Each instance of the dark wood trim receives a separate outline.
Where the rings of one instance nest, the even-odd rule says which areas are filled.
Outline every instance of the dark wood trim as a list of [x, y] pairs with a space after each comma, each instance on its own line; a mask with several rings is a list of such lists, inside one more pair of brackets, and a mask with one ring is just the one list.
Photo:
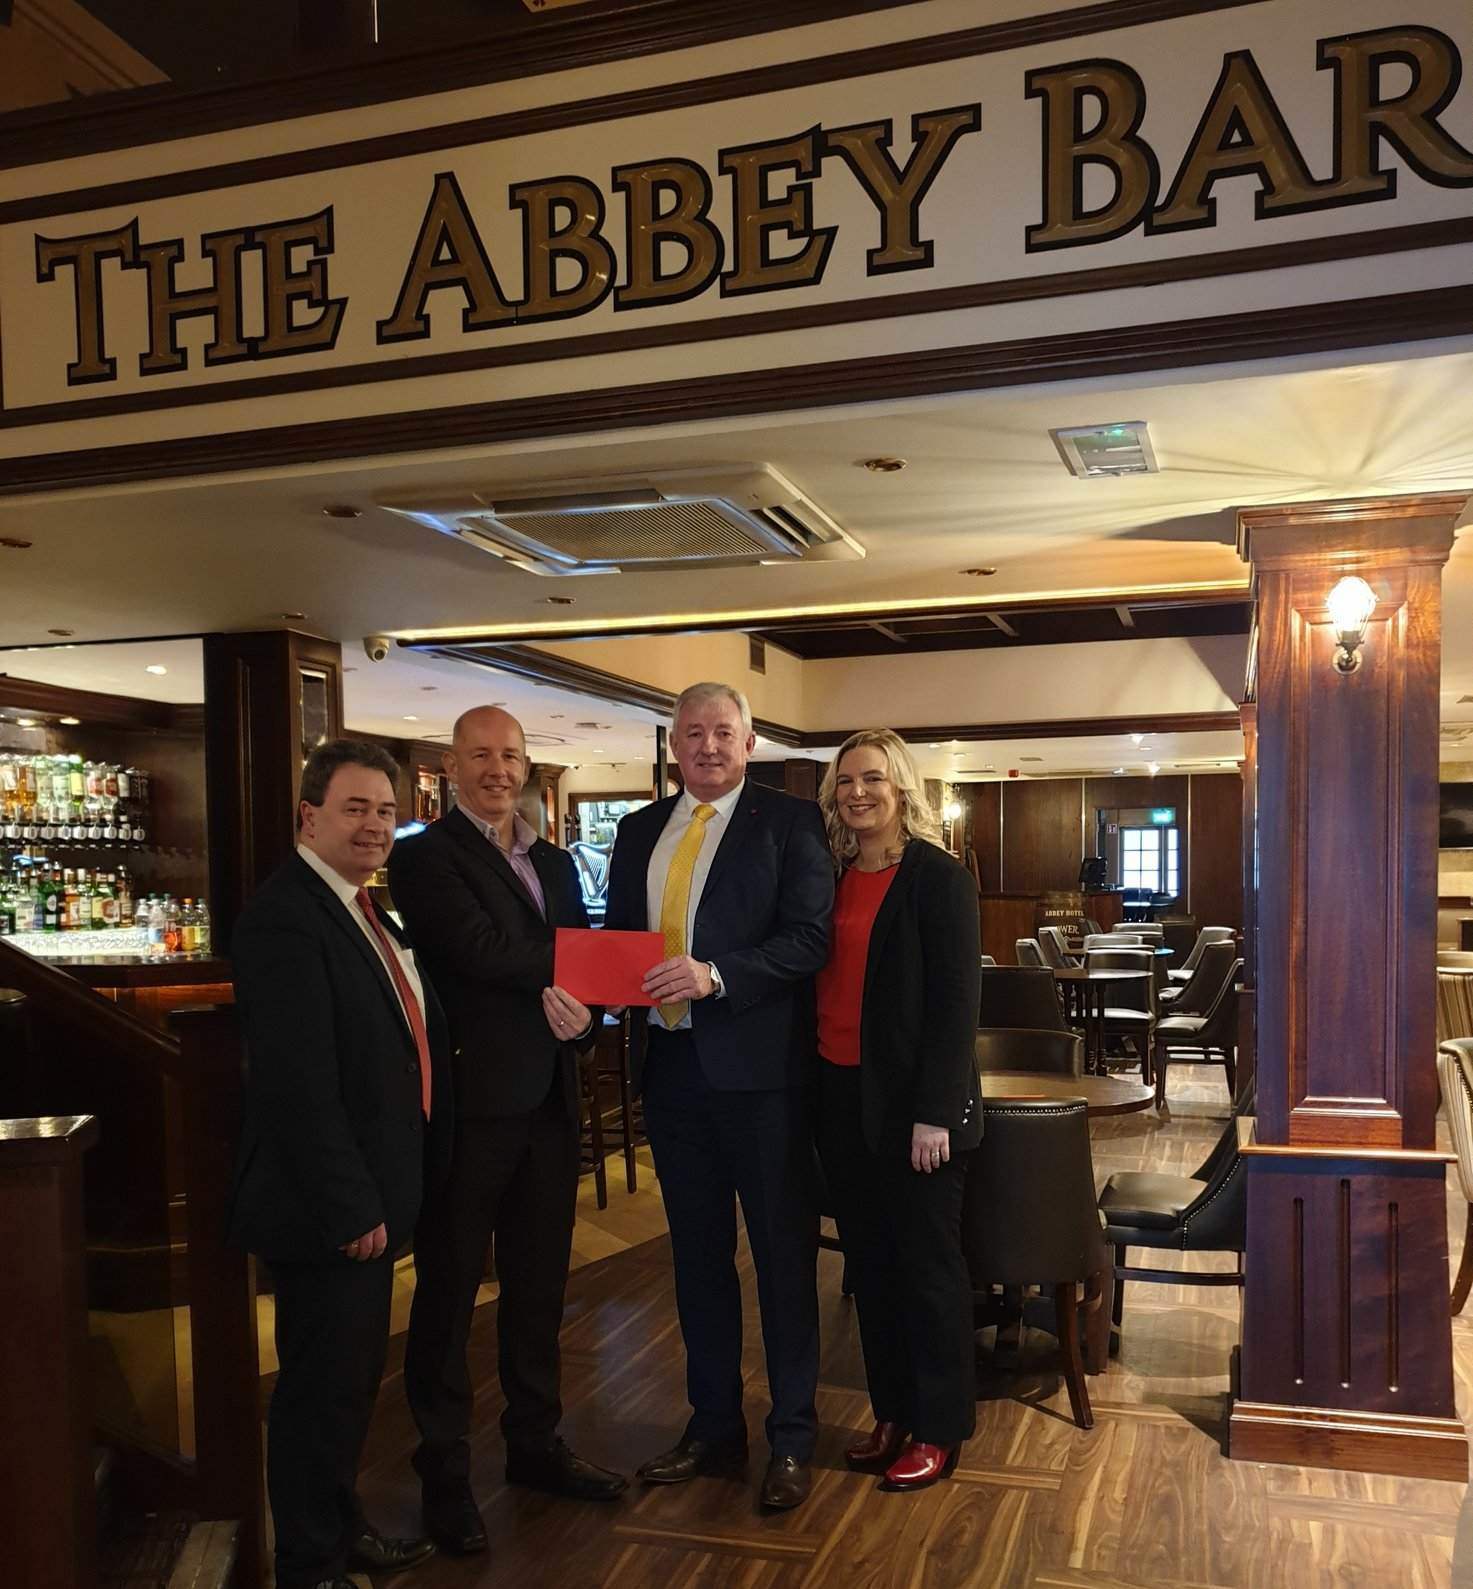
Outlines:
[[105, 725], [131, 729], [161, 729], [187, 732], [201, 729], [203, 706], [191, 703], [177, 704], [78, 689], [15, 677], [0, 672], [0, 707], [52, 716], [76, 716], [86, 725]]
[[[416, 648], [431, 654], [566, 689], [614, 704], [639, 707], [668, 715], [673, 709], [676, 693], [520, 645], [449, 645], [428, 642]], [[754, 731], [773, 742], [793, 748], [801, 742], [801, 732], [785, 725], [754, 717]]]
[[1229, 1455], [1236, 1460], [1318, 1467], [1466, 1483], [1468, 1478], [1468, 1442], [1462, 1422], [1455, 1418], [1418, 1417], [1371, 1411], [1300, 1407], [1240, 1400], [1233, 1403], [1229, 1425]]
[[1138, 609], [1244, 604], [1252, 598], [1247, 583], [1188, 590], [1113, 593], [1107, 596], [990, 597], [943, 606], [836, 608], [800, 618], [761, 613], [705, 619], [694, 629], [688, 620], [614, 619], [595, 622], [585, 629], [568, 629], [493, 640], [484, 635], [439, 636], [421, 641], [411, 634], [398, 640], [401, 646], [424, 649], [431, 644], [450, 647], [549, 642], [564, 643], [586, 640], [733, 632], [760, 633], [768, 645], [782, 646], [780, 636], [784, 630], [800, 629], [806, 632], [864, 624], [877, 620], [892, 623], [921, 619], [936, 620], [976, 616], [986, 612], [1059, 612], [1125, 605]]
[[[674, 51], [919, 3], [915, 0], [746, 0], [738, 7], [725, 0], [642, 0], [601, 18], [585, 12], [545, 18], [535, 33], [459, 41], [418, 52], [384, 55], [267, 81], [185, 92], [167, 86], [28, 110], [0, 117], [1, 169], [14, 168], [409, 98]], [[990, 53], [1253, 4], [1257, 0], [1119, 0], [787, 64], [762, 74], [734, 73], [752, 94], [965, 55]], [[668, 108], [669, 103], [702, 103], [719, 95], [708, 91], [700, 100], [655, 102], [644, 109]], [[526, 131], [542, 126], [538, 113], [528, 112]], [[652, 98], [658, 90], [609, 99]]]
[[[896, 731], [909, 741], [955, 740], [977, 742], [1022, 739], [1090, 737], [1133, 733], [1152, 734], [1200, 732], [1239, 728], [1237, 711], [1214, 712], [1165, 714], [1110, 718], [1035, 720], [987, 724], [965, 723], [898, 727]], [[856, 729], [803, 731], [796, 742], [803, 748], [818, 748], [839, 743]]]
[[[1027, 275], [1011, 279], [701, 319], [662, 322], [628, 330], [609, 331], [263, 376], [0, 409], [0, 430], [121, 414], [193, 407], [197, 405], [463, 373], [791, 331], [1154, 286], [1473, 242], [1473, 218], [1469, 218], [1132, 264]], [[0, 226], [9, 219], [0, 206]]]
[[8, 459], [0, 467], [0, 495], [116, 484], [446, 448], [666, 424], [1024, 385], [1450, 337], [1473, 333], [1473, 298], [1463, 286], [1254, 312], [836, 361], [474, 404], [243, 430]]

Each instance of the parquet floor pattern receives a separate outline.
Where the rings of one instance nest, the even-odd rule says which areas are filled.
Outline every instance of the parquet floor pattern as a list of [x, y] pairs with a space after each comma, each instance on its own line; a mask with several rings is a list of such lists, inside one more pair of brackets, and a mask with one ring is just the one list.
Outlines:
[[[1222, 1454], [1230, 1350], [1237, 1338], [1237, 1294], [1229, 1289], [1128, 1287], [1122, 1349], [1106, 1374], [1091, 1380], [1096, 1428], [1076, 1430], [1048, 1336], [1028, 1331], [1015, 1371], [986, 1370], [980, 1382], [977, 1430], [952, 1481], [915, 1495], [888, 1495], [842, 1466], [842, 1448], [869, 1417], [852, 1306], [839, 1295], [840, 1258], [820, 1254], [823, 1350], [814, 1492], [805, 1507], [779, 1516], [760, 1515], [753, 1493], [767, 1455], [760, 1429], [766, 1394], [753, 1283], [744, 1249], [748, 1312], [746, 1367], [753, 1456], [748, 1481], [701, 1480], [673, 1488], [632, 1489], [616, 1506], [579, 1505], [503, 1484], [493, 1304], [477, 1311], [471, 1358], [478, 1398], [473, 1477], [492, 1545], [487, 1558], [435, 1560], [394, 1582], [429, 1589], [556, 1585], [563, 1589], [1223, 1589], [1436, 1589], [1473, 1584], [1473, 1520], [1462, 1485], [1229, 1462]], [[666, 1240], [645, 1238], [653, 1225], [643, 1185], [633, 1221], [638, 1244], [616, 1250], [621, 1180], [603, 1218], [612, 1252], [573, 1273], [564, 1330], [564, 1435], [582, 1455], [625, 1471], [678, 1436], [687, 1407]], [[1219, 1068], [1173, 1067], [1171, 1118], [1146, 1113], [1096, 1121], [1092, 1139], [1098, 1180], [1127, 1167], [1191, 1172], [1221, 1131], [1228, 1103]], [[413, 1532], [418, 1524], [417, 1484], [407, 1462], [415, 1440], [397, 1372], [403, 1336], [395, 1338], [359, 1487], [370, 1515], [387, 1532]], [[1473, 1317], [1453, 1324], [1461, 1407], [1473, 1409]], [[1449, 1209], [1455, 1261], [1465, 1212], [1451, 1191]]]

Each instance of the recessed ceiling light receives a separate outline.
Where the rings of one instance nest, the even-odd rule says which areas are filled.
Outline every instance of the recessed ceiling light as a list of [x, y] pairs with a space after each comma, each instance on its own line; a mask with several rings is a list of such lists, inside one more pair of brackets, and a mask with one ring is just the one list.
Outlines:
[[1138, 746], [1144, 742], [1145, 735], [1140, 733], [1132, 733], [1130, 736], [1132, 743]]
[[60, 627], [48, 629], [48, 633], [57, 637], [70, 637], [74, 635], [76, 631], [71, 628], [63, 628]]
[[425, 685], [420, 687], [421, 691], [426, 692], [433, 692], [437, 691], [439, 687], [434, 685]]
[[1024, 762], [1035, 763], [1041, 762], [1044, 758], [1037, 756], [1019, 756], [1020, 763]]
[[35, 719], [22, 717], [16, 719], [17, 725], [22, 728], [35, 728], [37, 724]]
[[1153, 761], [1148, 764], [1149, 775], [1154, 776], [1158, 774], [1160, 770], [1159, 764]]
[[280, 615], [281, 619], [285, 621], [295, 621], [304, 619], [308, 616], [304, 612], [298, 611], [283, 611]]
[[406, 722], [417, 722], [420, 720], [417, 715], [407, 714], [401, 719]]
[[881, 456], [864, 459], [860, 461], [861, 466], [871, 473], [893, 473], [903, 471], [907, 466], [907, 460], [897, 457]]
[[354, 666], [344, 665], [342, 672], [346, 673], [353, 673], [359, 670]]
[[362, 516], [362, 510], [349, 504], [328, 504], [321, 509], [322, 514], [330, 518], [341, 520], [354, 520]]
[[152, 664], [145, 667], [145, 671], [152, 675], [159, 676], [163, 676], [167, 674], [168, 670], [166, 666], [158, 664]]
[[61, 725], [68, 726], [80, 726], [81, 720], [73, 716], [63, 716], [58, 720]]
[[575, 604], [575, 597], [551, 595], [541, 599], [546, 604], [564, 606], [569, 606]]
[[997, 568], [990, 566], [967, 568], [960, 570], [960, 574], [971, 577], [991, 577], [997, 573]]

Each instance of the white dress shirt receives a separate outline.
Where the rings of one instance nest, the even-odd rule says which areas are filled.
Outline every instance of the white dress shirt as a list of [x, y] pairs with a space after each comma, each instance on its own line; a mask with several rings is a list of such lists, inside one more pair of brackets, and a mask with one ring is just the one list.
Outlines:
[[[745, 785], [745, 779], [736, 788], [713, 800], [703, 802], [686, 789], [677, 801], [652, 851], [647, 870], [647, 920], [650, 930], [662, 931], [661, 913], [664, 891], [670, 865], [676, 851], [694, 819], [695, 808], [701, 804], [710, 804], [716, 813], [706, 821], [704, 839], [694, 862], [685, 928], [686, 953], [692, 953], [695, 916], [714, 858]], [[650, 1010], [650, 1023], [664, 1025], [657, 1006]], [[688, 1010], [675, 1029], [690, 1029], [691, 1021]]]
[[[338, 897], [355, 923], [370, 943], [385, 969], [397, 998], [398, 988], [384, 955], [384, 947], [377, 932], [365, 917], [357, 901], [358, 886], [344, 878], [307, 846], [298, 844], [297, 852]], [[397, 958], [410, 988], [419, 1005], [422, 1021], [424, 1017], [425, 1005], [423, 985], [415, 963], [412, 951], [399, 945], [392, 935], [384, 928], [384, 935]]]

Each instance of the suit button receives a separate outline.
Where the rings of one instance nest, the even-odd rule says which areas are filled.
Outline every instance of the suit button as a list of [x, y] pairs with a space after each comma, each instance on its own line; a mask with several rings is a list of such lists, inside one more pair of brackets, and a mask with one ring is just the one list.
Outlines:
[[406, 1074], [416, 1074], [420, 1068], [416, 1062], [410, 1062], [405, 1067]]

